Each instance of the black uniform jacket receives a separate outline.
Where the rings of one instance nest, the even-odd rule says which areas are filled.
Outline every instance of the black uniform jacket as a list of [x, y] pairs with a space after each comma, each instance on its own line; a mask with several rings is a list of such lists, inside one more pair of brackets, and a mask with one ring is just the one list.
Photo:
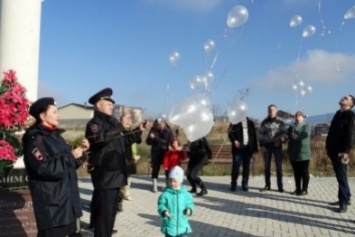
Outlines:
[[88, 123], [86, 127], [85, 137], [90, 141], [90, 161], [93, 166], [93, 170], [91, 172], [93, 185], [95, 189], [99, 190], [119, 188], [127, 184], [127, 179], [125, 155], [126, 147], [130, 144], [140, 141], [142, 132], [137, 128], [130, 133], [125, 132], [123, 126], [121, 126], [116, 118], [96, 110], [94, 116]]
[[25, 166], [28, 174], [29, 184], [33, 201], [34, 211], [38, 229], [47, 229], [68, 224], [72, 222], [76, 219], [82, 216], [81, 205], [77, 180], [76, 170], [83, 162], [84, 156], [77, 161], [71, 153], [71, 148], [61, 136], [61, 133], [65, 131], [60, 129], [50, 130], [45, 128], [37, 123], [27, 130], [23, 137], [24, 157]]

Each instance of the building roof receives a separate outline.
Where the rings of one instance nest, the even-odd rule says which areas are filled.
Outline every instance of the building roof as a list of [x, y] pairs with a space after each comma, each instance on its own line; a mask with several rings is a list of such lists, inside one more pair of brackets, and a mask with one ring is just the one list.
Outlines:
[[89, 110], [93, 110], [94, 108], [93, 106], [89, 105], [84, 105], [76, 103], [71, 103], [66, 105], [65, 105], [58, 108], [58, 109], [62, 109], [69, 106], [75, 106], [85, 109]]
[[[85, 109], [89, 110], [93, 110], [94, 108], [94, 106], [85, 104], [84, 105], [76, 103], [70, 103], [68, 104], [60, 107], [57, 109], [62, 109], [69, 106], [75, 106]], [[124, 107], [132, 109], [142, 109], [141, 107], [125, 106], [126, 105], [116, 104], [113, 106], [116, 108]]]

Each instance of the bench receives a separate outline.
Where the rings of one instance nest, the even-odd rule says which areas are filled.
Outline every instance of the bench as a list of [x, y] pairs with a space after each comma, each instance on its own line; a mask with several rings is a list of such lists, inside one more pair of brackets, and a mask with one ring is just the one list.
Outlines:
[[212, 156], [211, 163], [232, 163], [232, 156], [231, 145], [229, 144], [210, 144], [210, 148], [212, 152]]

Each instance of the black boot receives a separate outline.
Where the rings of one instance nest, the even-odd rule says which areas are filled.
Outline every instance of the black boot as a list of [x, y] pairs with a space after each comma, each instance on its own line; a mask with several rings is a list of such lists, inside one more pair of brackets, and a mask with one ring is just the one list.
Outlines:
[[201, 181], [199, 186], [201, 189], [201, 190], [198, 194], [197, 192], [197, 196], [202, 196], [207, 194], [208, 193], [206, 188], [203, 182]]
[[192, 193], [196, 193], [197, 191], [196, 187], [192, 187], [192, 189], [188, 192]]
[[236, 182], [231, 182], [231, 186], [230, 191], [236, 191]]
[[76, 233], [74, 233], [69, 235], [69, 237], [81, 237], [82, 236], [80, 232]]

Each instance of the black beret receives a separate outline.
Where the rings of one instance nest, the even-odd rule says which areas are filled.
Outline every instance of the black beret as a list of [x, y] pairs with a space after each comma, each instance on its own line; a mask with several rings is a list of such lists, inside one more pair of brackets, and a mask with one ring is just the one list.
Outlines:
[[56, 105], [54, 99], [50, 97], [43, 97], [34, 102], [30, 107], [29, 112], [30, 115], [37, 119], [39, 118], [39, 114], [45, 111], [48, 106], [51, 105]]
[[88, 102], [93, 105], [94, 105], [100, 100], [107, 100], [113, 102], [111, 103], [115, 103], [115, 102], [112, 97], [113, 92], [111, 88], [105, 88], [95, 94], [89, 98]]

